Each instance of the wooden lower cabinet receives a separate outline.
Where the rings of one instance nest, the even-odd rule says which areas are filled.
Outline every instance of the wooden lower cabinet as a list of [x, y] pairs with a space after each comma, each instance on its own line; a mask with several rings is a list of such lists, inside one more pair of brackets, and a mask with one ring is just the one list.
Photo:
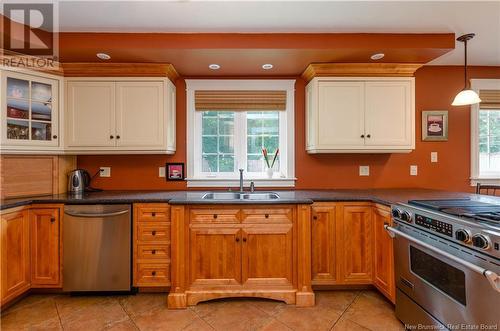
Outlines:
[[310, 260], [302, 261], [298, 253], [301, 249], [306, 256], [310, 256], [310, 240], [300, 240], [297, 233], [299, 223], [304, 232], [304, 238], [310, 238], [309, 212], [297, 216], [297, 206], [246, 206], [242, 208], [232, 205], [218, 205], [216, 209], [209, 206], [176, 206], [172, 214], [172, 290], [169, 295], [168, 302], [169, 308], [184, 308], [202, 301], [225, 297], [261, 297], [285, 301], [286, 303], [306, 306], [315, 304], [310, 282]]
[[373, 262], [372, 258], [373, 242], [372, 209], [371, 204], [356, 205], [344, 204], [341, 208], [341, 221], [339, 247], [340, 247], [341, 275], [339, 281], [345, 284], [372, 284], [372, 266]]
[[337, 250], [337, 241], [336, 234], [339, 232], [337, 228], [339, 224], [337, 220], [337, 205], [330, 203], [315, 203], [312, 207], [312, 219], [311, 223], [312, 231], [312, 285], [319, 285], [323, 284], [328, 285], [334, 284], [338, 281]]
[[364, 202], [325, 202], [321, 203], [314, 203], [311, 208], [312, 240], [312, 285], [373, 285], [394, 304], [395, 300], [395, 289], [393, 251], [393, 240], [389, 237], [384, 228], [385, 223], [391, 224], [390, 208], [386, 206]]
[[40, 208], [31, 209], [29, 213], [30, 214], [31, 250], [31, 288], [38, 288], [51, 287], [49, 288], [62, 287], [61, 252], [61, 223], [60, 218], [63, 206], [57, 207], [40, 206]]
[[170, 286], [171, 247], [170, 232], [170, 206], [165, 203], [137, 203], [133, 205], [133, 285], [137, 287], [151, 288], [166, 287]]
[[375, 205], [373, 209], [373, 222], [374, 244], [374, 270], [373, 281], [378, 290], [392, 302], [395, 303], [395, 287], [393, 239], [388, 234], [384, 228], [385, 224], [393, 225], [389, 207], [379, 205]]
[[29, 240], [30, 234], [29, 211], [27, 208], [1, 214], [1, 303], [2, 305], [14, 299], [29, 290], [31, 285], [30, 274], [30, 245]]

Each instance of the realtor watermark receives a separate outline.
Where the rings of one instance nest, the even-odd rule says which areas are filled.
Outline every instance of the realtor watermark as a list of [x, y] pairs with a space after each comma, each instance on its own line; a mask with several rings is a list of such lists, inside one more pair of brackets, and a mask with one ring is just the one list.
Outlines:
[[49, 1], [36, 1], [38, 2], [16, 1], [2, 1], [2, 8], [3, 18], [1, 23], [2, 41], [1, 65], [14, 68], [33, 69], [37, 70], [42, 69], [54, 70], [58, 68], [58, 10], [57, 2]]
[[499, 324], [473, 324], [459, 323], [457, 324], [447, 324], [446, 326], [442, 325], [426, 324], [405, 324], [405, 329], [408, 330], [499, 330]]

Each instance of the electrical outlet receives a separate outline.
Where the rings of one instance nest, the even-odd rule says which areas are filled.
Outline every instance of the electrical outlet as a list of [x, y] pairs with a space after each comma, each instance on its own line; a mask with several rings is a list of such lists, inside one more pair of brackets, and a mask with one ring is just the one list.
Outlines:
[[359, 176], [369, 176], [369, 166], [359, 166]]
[[431, 152], [431, 162], [433, 163], [437, 163], [438, 161], [438, 152]]
[[100, 177], [111, 177], [111, 168], [109, 167], [100, 167]]
[[158, 177], [165, 177], [165, 169], [166, 171], [165, 167], [159, 167], [158, 170], [159, 170]]
[[417, 176], [418, 172], [418, 166], [416, 165], [411, 165], [410, 168], [410, 175], [413, 176]]

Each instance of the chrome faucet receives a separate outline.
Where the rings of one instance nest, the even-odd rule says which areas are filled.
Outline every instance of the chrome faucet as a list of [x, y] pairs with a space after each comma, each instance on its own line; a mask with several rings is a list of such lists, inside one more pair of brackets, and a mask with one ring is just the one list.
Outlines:
[[243, 182], [243, 175], [244, 169], [239, 169], [240, 174], [239, 185], [239, 191], [242, 192], [244, 191]]

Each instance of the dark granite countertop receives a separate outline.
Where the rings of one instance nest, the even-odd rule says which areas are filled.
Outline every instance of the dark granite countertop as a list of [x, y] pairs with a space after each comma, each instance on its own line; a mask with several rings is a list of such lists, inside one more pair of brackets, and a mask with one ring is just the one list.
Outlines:
[[[0, 210], [31, 204], [53, 203], [76, 204], [110, 204], [144, 202], [168, 202], [172, 204], [289, 204], [307, 204], [315, 202], [342, 201], [370, 201], [386, 205], [416, 199], [478, 198], [479, 196], [471, 193], [453, 192], [415, 188], [406, 189], [360, 189], [316, 190], [275, 190], [280, 196], [280, 200], [258, 201], [239, 200], [235, 201], [219, 201], [201, 200], [202, 195], [208, 191], [108, 191], [87, 193], [82, 196], [74, 196], [66, 194], [0, 200]], [[500, 204], [500, 198], [490, 197], [491, 202]]]

